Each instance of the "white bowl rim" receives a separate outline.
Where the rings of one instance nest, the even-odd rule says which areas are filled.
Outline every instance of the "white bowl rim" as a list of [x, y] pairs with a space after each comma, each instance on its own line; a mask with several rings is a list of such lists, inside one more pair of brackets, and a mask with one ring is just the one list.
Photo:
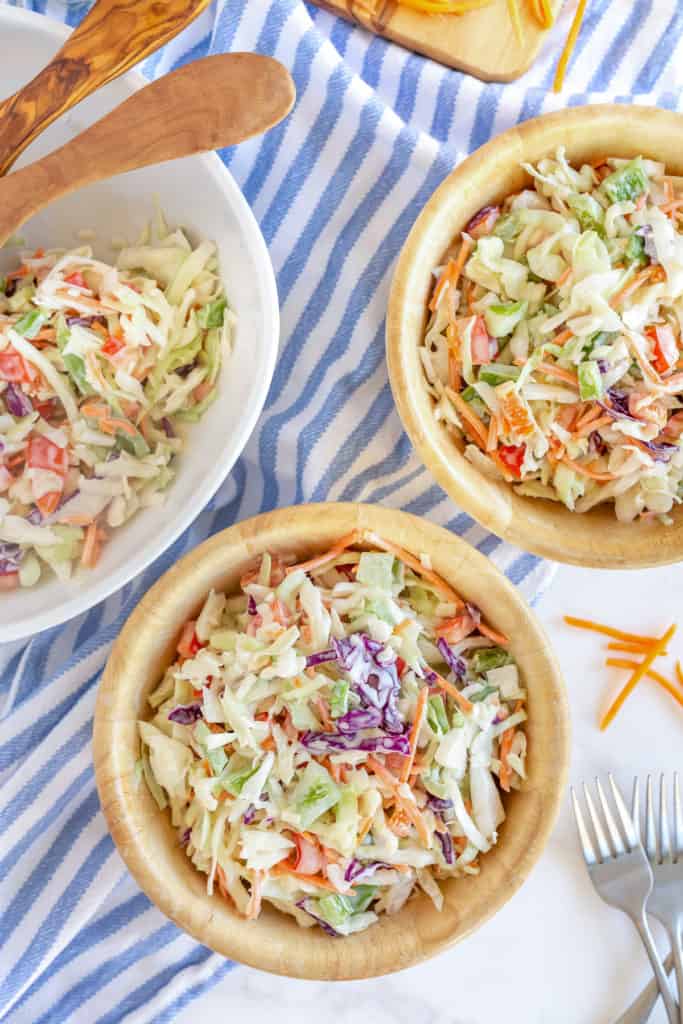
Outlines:
[[[84, 594], [76, 593], [50, 610], [36, 615], [28, 615], [0, 628], [0, 643], [21, 640], [63, 623], [90, 609], [117, 591], [142, 572], [176, 541], [206, 507], [231, 470], [249, 440], [264, 407], [274, 372], [279, 346], [280, 320], [277, 288], [270, 255], [259, 226], [250, 207], [231, 174], [216, 153], [199, 154], [196, 159], [201, 160], [227, 197], [244, 232], [245, 244], [253, 251], [255, 264], [262, 269], [262, 284], [265, 300], [263, 312], [267, 333], [277, 341], [267, 350], [265, 371], [256, 384], [256, 397], [250, 409], [245, 411], [229, 463], [217, 460], [214, 471], [207, 476], [196, 493], [192, 506], [182, 510], [158, 533], [157, 538], [138, 558], [132, 558]], [[68, 26], [40, 13], [17, 8], [0, 6], [0, 23], [38, 25], [52, 33], [60, 45], [71, 34]], [[130, 71], [119, 77], [133, 92], [150, 83], [138, 71]]]

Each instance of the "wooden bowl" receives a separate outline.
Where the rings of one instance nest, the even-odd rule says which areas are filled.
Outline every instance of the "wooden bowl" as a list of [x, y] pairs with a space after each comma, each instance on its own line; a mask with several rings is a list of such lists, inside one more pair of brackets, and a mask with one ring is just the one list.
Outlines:
[[[167, 572], [145, 596], [127, 622], [112, 651], [99, 690], [95, 715], [94, 760], [100, 802], [119, 852], [142, 889], [165, 914], [200, 942], [229, 957], [264, 970], [294, 977], [328, 980], [363, 978], [385, 974], [415, 964], [465, 937], [496, 912], [525, 880], [547, 842], [565, 785], [569, 738], [568, 709], [559, 670], [541, 626], [516, 590], [486, 558], [446, 530], [404, 513], [351, 503], [291, 507], [256, 517], [211, 537]], [[221, 897], [206, 894], [206, 877], [195, 869], [179, 844], [166, 812], [160, 812], [144, 785], [136, 783], [135, 766], [139, 753], [136, 719], [149, 716], [146, 697], [173, 658], [181, 625], [197, 612], [211, 587], [236, 591], [240, 576], [261, 552], [268, 550], [308, 557], [356, 527], [372, 529], [414, 552], [429, 554], [435, 569], [467, 598], [480, 606], [491, 624], [511, 637], [511, 650], [518, 662], [528, 691], [528, 778], [522, 790], [510, 794], [498, 845], [483, 857], [481, 875], [446, 883], [444, 911], [438, 913], [425, 895], [417, 896], [394, 917], [383, 916], [370, 930], [342, 939], [328, 937], [318, 928], [302, 929], [289, 917], [265, 905], [258, 921], [241, 920]]]
[[640, 155], [665, 162], [670, 173], [683, 175], [683, 150], [679, 142], [683, 131], [683, 116], [656, 108], [618, 105], [604, 105], [571, 108], [530, 120], [498, 136], [463, 162], [436, 190], [417, 220], [401, 252], [393, 280], [387, 318], [387, 353], [392, 389], [403, 424], [420, 457], [452, 499], [488, 529], [525, 550], [560, 561], [589, 567], [636, 568], [673, 563], [683, 559], [683, 506], [673, 512], [674, 525], [664, 526], [655, 521], [617, 522], [611, 502], [584, 514], [573, 513], [557, 502], [518, 496], [508, 484], [487, 478], [462, 455], [463, 446], [435, 419], [417, 350], [423, 335], [434, 267], [439, 265], [448, 246], [480, 208], [524, 187], [530, 180], [520, 166], [521, 161], [533, 163], [564, 145], [570, 162], [585, 162], [601, 155], [628, 157]]

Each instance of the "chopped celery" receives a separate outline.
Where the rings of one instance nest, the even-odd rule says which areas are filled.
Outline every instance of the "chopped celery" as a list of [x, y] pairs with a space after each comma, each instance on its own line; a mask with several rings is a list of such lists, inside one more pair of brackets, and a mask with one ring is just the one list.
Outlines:
[[35, 585], [39, 580], [41, 573], [41, 569], [39, 559], [34, 555], [29, 553], [25, 556], [20, 565], [19, 572], [19, 582], [22, 587], [29, 587]]
[[14, 326], [14, 330], [19, 334], [29, 339], [34, 338], [41, 328], [47, 318], [39, 309], [34, 309], [25, 314]]
[[351, 915], [365, 911], [375, 897], [377, 890], [377, 886], [358, 885], [345, 895], [330, 894], [319, 899], [317, 905], [320, 916], [333, 927], [342, 925]]
[[493, 234], [500, 238], [505, 242], [514, 240], [520, 234], [521, 228], [521, 222], [519, 217], [514, 211], [498, 218], [493, 229]]
[[[228, 759], [223, 748], [219, 747], [212, 750], [206, 749], [206, 741], [212, 734], [205, 722], [200, 720], [195, 726], [194, 733], [197, 740], [201, 745], [205, 752], [206, 757], [215, 775], [219, 775], [228, 763]], [[239, 786], [240, 791], [245, 781], [254, 771], [250, 769]], [[225, 788], [229, 788], [226, 784]], [[234, 791], [230, 788], [230, 792]]]
[[636, 199], [648, 189], [649, 181], [640, 157], [632, 161], [621, 167], [603, 180], [601, 187], [612, 203], [622, 202]]
[[198, 312], [197, 321], [202, 328], [217, 328], [223, 326], [225, 311], [228, 302], [224, 296], [212, 302], [208, 303]]
[[488, 685], [486, 685], [478, 692], [469, 696], [469, 700], [474, 703], [481, 702], [493, 693], [497, 692], [497, 687]]
[[329, 702], [331, 717], [336, 718], [340, 717], [348, 712], [349, 690], [349, 682], [345, 680], [338, 680], [333, 687]]
[[381, 590], [391, 592], [393, 581], [393, 567], [394, 557], [390, 554], [375, 552], [363, 552], [360, 557], [356, 577], [359, 582]]
[[592, 360], [588, 360], [580, 364], [578, 368], [578, 375], [580, 396], [582, 401], [598, 400], [604, 396], [604, 386], [598, 363]]
[[235, 796], [239, 796], [245, 784], [258, 771], [258, 764], [255, 768], [252, 764], [246, 763], [243, 758], [236, 762], [234, 758], [231, 761], [227, 771], [223, 771], [218, 781], [223, 789]]
[[443, 698], [440, 694], [428, 698], [428, 706], [427, 721], [432, 731], [438, 735], [444, 735], [449, 729], [449, 725]]
[[580, 194], [573, 194], [568, 197], [567, 202], [570, 208], [575, 215], [582, 231], [592, 230], [604, 238], [604, 210], [592, 196], [586, 193]]
[[340, 798], [340, 790], [326, 769], [316, 762], [310, 761], [304, 771], [294, 793], [294, 802], [304, 827], [307, 828], [323, 814], [337, 804]]
[[116, 430], [116, 443], [117, 447], [124, 450], [135, 457], [140, 458], [150, 453], [150, 448], [141, 433], [137, 432], [134, 437], [120, 430]]
[[510, 303], [489, 305], [484, 312], [484, 316], [489, 334], [497, 338], [510, 335], [527, 311], [527, 303], [522, 301]]
[[35, 287], [31, 284], [18, 289], [12, 296], [7, 299], [8, 308], [11, 313], [19, 313], [31, 299], [35, 293]]
[[478, 414], [480, 418], [488, 417], [488, 410], [473, 386], [468, 386], [461, 394], [462, 399], [470, 404], [473, 410]]
[[497, 647], [479, 649], [474, 653], [471, 664], [473, 671], [477, 674], [482, 675], [492, 669], [498, 668], [511, 663], [512, 659], [509, 653], [501, 647]]
[[624, 261], [630, 265], [635, 264], [642, 267], [648, 263], [648, 258], [645, 253], [644, 244], [644, 240], [640, 235], [633, 233], [629, 238], [624, 251]]
[[479, 374], [479, 380], [495, 386], [507, 380], [515, 380], [520, 376], [521, 368], [516, 366], [496, 363], [491, 363], [481, 367]]

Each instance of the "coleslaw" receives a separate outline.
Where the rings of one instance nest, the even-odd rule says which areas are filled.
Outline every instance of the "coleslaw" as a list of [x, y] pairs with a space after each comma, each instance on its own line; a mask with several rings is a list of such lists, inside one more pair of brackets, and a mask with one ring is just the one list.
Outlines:
[[505, 815], [500, 792], [519, 788], [526, 772], [526, 692], [506, 638], [487, 625], [477, 607], [463, 601], [428, 563], [367, 530], [343, 537], [329, 551], [301, 564], [268, 552], [242, 579], [238, 594], [210, 593], [198, 616], [183, 627], [175, 660], [148, 699], [153, 717], [138, 723], [141, 742], [139, 772], [162, 811], [168, 809], [180, 843], [198, 870], [207, 874], [207, 893], [219, 892], [244, 918], [257, 919], [264, 900], [307, 927], [317, 925], [333, 936], [345, 936], [371, 926], [382, 913], [396, 913], [419, 888], [441, 909], [444, 900], [438, 880], [477, 874], [481, 857], [495, 844]]
[[680, 338], [683, 321], [683, 198], [675, 192], [679, 180], [667, 176], [664, 165], [645, 159], [604, 158], [577, 168], [570, 166], [561, 147], [554, 157], [522, 165], [534, 185], [478, 212], [468, 224], [452, 256], [437, 270], [420, 357], [436, 417], [456, 438], [466, 438], [465, 456], [486, 475], [508, 481], [519, 494], [562, 502], [570, 510], [583, 512], [610, 501], [620, 522], [651, 517], [670, 525], [670, 512], [683, 498], [683, 363]]
[[154, 238], [147, 232], [138, 245], [121, 248], [116, 267], [95, 259], [88, 245], [69, 251], [53, 250], [24, 253], [20, 267], [0, 280], [0, 591], [32, 586], [50, 571], [66, 581], [78, 566], [93, 567], [109, 534], [141, 509], [161, 503], [175, 472], [175, 460], [185, 447], [185, 425], [196, 422], [216, 396], [221, 360], [229, 350], [233, 318], [222, 289], [214, 244], [206, 241], [193, 248], [183, 232], [160, 227]]

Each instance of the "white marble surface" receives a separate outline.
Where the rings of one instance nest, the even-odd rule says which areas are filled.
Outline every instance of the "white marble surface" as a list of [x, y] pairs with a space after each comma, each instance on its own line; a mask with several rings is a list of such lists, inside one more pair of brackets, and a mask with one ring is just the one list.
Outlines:
[[[251, 1024], [421, 1024], [611, 1024], [650, 977], [646, 961], [630, 921], [598, 900], [589, 882], [578, 848], [567, 800], [547, 850], [526, 884], [495, 918], [460, 945], [425, 964], [382, 979], [363, 982], [325, 984], [288, 980], [239, 966], [214, 989], [190, 1005], [177, 1019], [181, 1024], [217, 1024], [237, 1020]], [[635, 774], [682, 768], [683, 711], [655, 685], [645, 681], [605, 735], [597, 731], [597, 717], [611, 687], [613, 693], [624, 673], [602, 667], [602, 644], [597, 636], [572, 630], [561, 622], [562, 613], [592, 615], [634, 631], [663, 630], [683, 606], [683, 573], [677, 568], [621, 573], [592, 572], [562, 566], [538, 609], [558, 653], [569, 692], [573, 724], [572, 780], [612, 770], [626, 788]], [[683, 634], [675, 640], [671, 650], [683, 658]], [[660, 1005], [650, 1024], [663, 1024], [665, 1017]]]

